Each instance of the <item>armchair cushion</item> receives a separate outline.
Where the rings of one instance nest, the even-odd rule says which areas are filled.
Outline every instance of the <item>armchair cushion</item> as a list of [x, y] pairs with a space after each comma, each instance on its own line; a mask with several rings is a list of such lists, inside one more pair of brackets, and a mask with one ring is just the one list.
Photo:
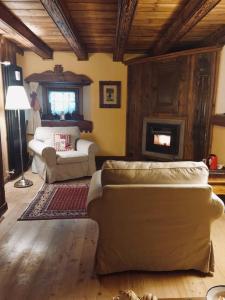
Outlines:
[[76, 151], [59, 151], [61, 152], [57, 152], [57, 164], [66, 164], [73, 163], [84, 162], [88, 160], [88, 155], [85, 155], [87, 154]]
[[50, 146], [54, 147], [54, 137], [56, 133], [71, 135], [71, 143], [72, 147], [75, 147], [75, 141], [80, 138], [80, 132], [78, 127], [38, 127], [35, 132], [34, 139], [37, 140], [44, 142]]
[[207, 184], [208, 180], [208, 169], [206, 165], [202, 162], [193, 162], [189, 161], [177, 162], [137, 162], [115, 161], [106, 161], [103, 166], [102, 171], [102, 185], [127, 184]]

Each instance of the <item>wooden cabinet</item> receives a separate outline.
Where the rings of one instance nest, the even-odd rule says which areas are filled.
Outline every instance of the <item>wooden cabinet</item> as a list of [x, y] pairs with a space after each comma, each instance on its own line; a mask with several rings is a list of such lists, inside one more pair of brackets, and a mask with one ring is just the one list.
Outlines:
[[7, 209], [7, 204], [5, 200], [4, 181], [3, 172], [3, 170], [2, 156], [1, 143], [1, 136], [0, 138], [0, 217]]

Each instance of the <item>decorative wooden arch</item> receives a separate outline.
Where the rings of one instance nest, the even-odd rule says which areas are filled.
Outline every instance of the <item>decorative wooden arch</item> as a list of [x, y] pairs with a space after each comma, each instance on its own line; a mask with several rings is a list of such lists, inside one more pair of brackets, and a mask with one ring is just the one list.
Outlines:
[[[81, 74], [77, 74], [70, 71], [63, 71], [62, 65], [55, 65], [54, 71], [48, 70], [41, 73], [34, 73], [30, 75], [25, 78], [25, 82], [29, 83], [30, 82], [37, 82], [44, 86], [52, 84], [59, 84], [60, 86], [68, 84], [77, 86], [81, 87], [89, 85], [93, 82], [88, 76]], [[81, 131], [90, 132], [93, 130], [93, 122], [86, 120], [84, 120], [83, 115], [77, 115], [76, 120], [66, 120], [62, 121], [56, 120], [42, 120], [42, 126], [50, 126], [54, 127], [61, 126], [78, 126]]]
[[61, 65], [55, 65], [54, 70], [55, 71], [48, 70], [41, 73], [34, 73], [26, 77], [25, 80], [27, 82], [52, 83], [67, 83], [74, 84], [82, 86], [89, 85], [93, 82], [88, 76], [81, 74], [77, 74], [70, 71], [63, 71], [63, 66]]

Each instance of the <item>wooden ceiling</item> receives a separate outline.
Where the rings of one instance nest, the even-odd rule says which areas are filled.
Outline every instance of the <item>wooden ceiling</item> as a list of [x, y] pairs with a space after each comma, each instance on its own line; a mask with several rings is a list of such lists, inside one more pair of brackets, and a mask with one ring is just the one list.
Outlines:
[[73, 51], [81, 61], [88, 59], [88, 53], [99, 52], [106, 52], [113, 53], [114, 60], [123, 60], [124, 53], [139, 53], [153, 55], [168, 53], [172, 51], [222, 44], [225, 42], [225, 0], [91, 0], [15, 0], [1, 0], [0, 5], [0, 34], [16, 42], [19, 47], [31, 50], [44, 58], [52, 58], [52, 51]]

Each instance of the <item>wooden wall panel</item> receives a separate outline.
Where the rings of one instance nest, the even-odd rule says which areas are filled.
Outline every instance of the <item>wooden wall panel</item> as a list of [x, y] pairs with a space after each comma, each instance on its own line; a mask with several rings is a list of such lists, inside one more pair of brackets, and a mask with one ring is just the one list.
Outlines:
[[[135, 159], [139, 159], [140, 148], [141, 144], [140, 143], [140, 135], [138, 134], [142, 128], [142, 119], [143, 111], [142, 109], [143, 105], [142, 88], [141, 90], [143, 76], [142, 75], [143, 69], [141, 65], [131, 66], [132, 71], [128, 66], [128, 91], [130, 90], [133, 92], [128, 94], [129, 100], [128, 106], [129, 105], [127, 117], [127, 155]], [[138, 74], [140, 76], [135, 76]], [[139, 101], [138, 103], [137, 98]], [[135, 130], [135, 135], [134, 133]]]
[[140, 160], [145, 159], [141, 153], [143, 122], [144, 117], [179, 119], [185, 120], [185, 134], [184, 155], [183, 159], [192, 160], [200, 160], [207, 156], [210, 143], [211, 133], [210, 121], [214, 108], [214, 101], [217, 72], [219, 57], [218, 51], [208, 53], [192, 54], [176, 58], [176, 57], [143, 63], [129, 65], [128, 70], [128, 91], [127, 146], [127, 156], [131, 159]]

